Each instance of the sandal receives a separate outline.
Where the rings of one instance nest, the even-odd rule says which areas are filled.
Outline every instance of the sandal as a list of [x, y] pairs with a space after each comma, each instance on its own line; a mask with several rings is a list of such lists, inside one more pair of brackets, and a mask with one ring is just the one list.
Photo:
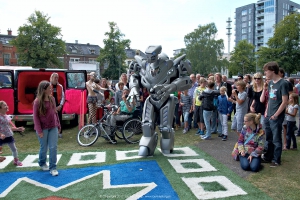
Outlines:
[[22, 166], [23, 165], [22, 162], [18, 161], [20, 160], [15, 160], [14, 163], [14, 165], [18, 166]]
[[0, 156], [0, 162], [2, 162], [7, 158], [5, 157]]

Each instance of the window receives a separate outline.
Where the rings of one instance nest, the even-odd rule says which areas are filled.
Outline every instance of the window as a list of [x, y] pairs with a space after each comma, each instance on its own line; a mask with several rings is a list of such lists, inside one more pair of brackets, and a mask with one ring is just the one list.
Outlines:
[[266, 28], [266, 33], [268, 34], [272, 33], [272, 28], [268, 28], [267, 30]]
[[242, 19], [242, 21], [246, 21], [247, 20], [247, 16], [243, 16]]
[[247, 35], [242, 35], [242, 40], [246, 40], [247, 39]]
[[243, 29], [244, 28], [247, 27], [247, 23], [245, 22], [243, 23], [242, 24]]
[[70, 58], [70, 62], [79, 62], [80, 60], [80, 58]]
[[251, 26], [251, 21], [249, 21], [248, 24], [248, 26]]
[[242, 34], [247, 33], [247, 29], [245, 28], [242, 29]]
[[10, 65], [10, 54], [5, 54], [3, 55], [4, 59], [4, 65], [7, 65], [5, 66]]
[[242, 16], [247, 15], [247, 10], [243, 10], [242, 12]]
[[84, 73], [78, 73], [68, 72], [67, 75], [67, 87], [70, 88], [85, 88], [85, 82]]
[[251, 27], [249, 27], [248, 30], [249, 33], [251, 33]]
[[97, 61], [96, 60], [95, 58], [89, 58], [89, 63], [93, 63]]
[[252, 10], [251, 7], [248, 11], [249, 15], [250, 14]]
[[0, 72], [0, 88], [11, 88], [12, 86], [11, 79], [12, 81], [12, 74], [9, 72]]

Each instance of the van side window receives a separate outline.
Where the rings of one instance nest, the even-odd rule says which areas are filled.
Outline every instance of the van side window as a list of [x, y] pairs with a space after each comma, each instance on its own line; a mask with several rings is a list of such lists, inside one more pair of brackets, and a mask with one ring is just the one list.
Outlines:
[[0, 88], [12, 88], [12, 76], [11, 72], [0, 72]]
[[73, 73], [69, 72], [67, 74], [67, 88], [77, 88], [82, 89], [80, 88], [84, 89], [85, 87], [85, 82], [84, 73], [77, 72]]

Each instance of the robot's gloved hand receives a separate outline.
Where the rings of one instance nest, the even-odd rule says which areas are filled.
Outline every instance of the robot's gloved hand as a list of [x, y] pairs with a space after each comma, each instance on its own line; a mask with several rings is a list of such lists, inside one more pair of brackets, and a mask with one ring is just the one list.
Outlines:
[[174, 87], [174, 85], [170, 84], [165, 84], [163, 85], [156, 85], [152, 88], [150, 89], [150, 93], [154, 95], [152, 96], [157, 99], [160, 99], [164, 97], [168, 97], [169, 96], [172, 91], [173, 93]]
[[138, 91], [134, 88], [132, 88], [127, 98], [128, 102], [129, 101], [132, 99], [136, 101], [137, 102], [139, 102], [139, 91]]

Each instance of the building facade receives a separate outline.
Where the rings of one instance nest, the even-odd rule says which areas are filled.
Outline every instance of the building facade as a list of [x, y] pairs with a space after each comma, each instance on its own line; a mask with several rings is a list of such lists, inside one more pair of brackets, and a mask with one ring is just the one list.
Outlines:
[[237, 8], [235, 12], [235, 44], [236, 46], [240, 40], [246, 40], [255, 46], [255, 51], [258, 51], [261, 46], [267, 46], [268, 39], [273, 36], [274, 32], [274, 25], [281, 21], [286, 16], [299, 10], [300, 10], [300, 4], [298, 4], [289, 0], [260, 0], [255, 3], [250, 4]]
[[0, 35], [0, 66], [16, 66], [18, 65], [17, 56], [17, 51], [16, 47], [9, 44], [9, 41], [17, 37], [12, 35], [12, 32], [9, 28], [7, 31], [7, 35], [1, 34]]

